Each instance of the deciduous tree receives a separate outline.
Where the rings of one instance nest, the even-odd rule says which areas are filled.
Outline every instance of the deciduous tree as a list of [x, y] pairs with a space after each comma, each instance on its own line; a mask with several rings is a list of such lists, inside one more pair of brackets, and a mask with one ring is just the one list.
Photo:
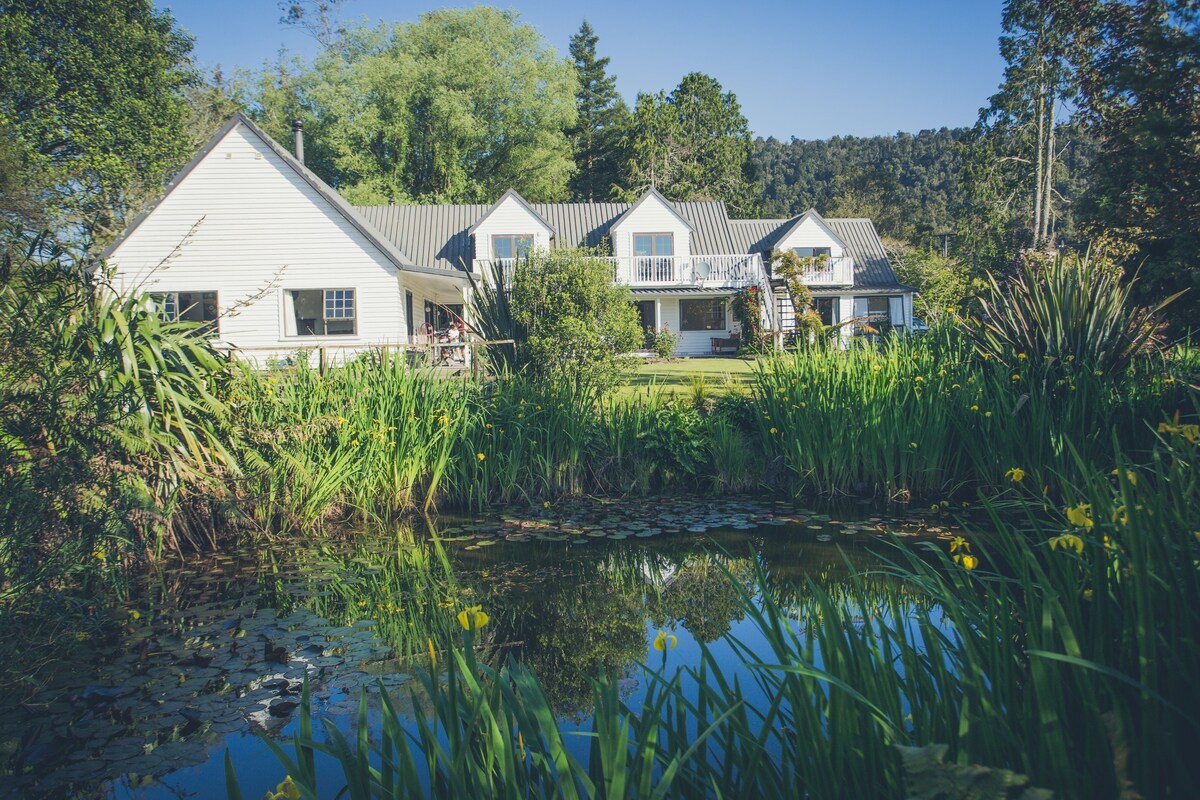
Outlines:
[[6, 0], [0, 8], [0, 130], [7, 130], [8, 158], [44, 191], [48, 222], [60, 225], [68, 241], [83, 249], [114, 237], [133, 211], [128, 193], [135, 186], [160, 188], [164, 177], [186, 159], [188, 147], [186, 89], [197, 81], [190, 59], [192, 40], [176, 27], [170, 12], [156, 10], [150, 0]]
[[575, 121], [575, 74], [571, 65], [558, 57], [532, 26], [519, 23], [517, 13], [478, 6], [471, 9], [446, 9], [422, 15], [417, 22], [392, 26], [351, 28], [309, 66], [283, 59], [277, 67], [260, 75], [252, 103], [266, 130], [281, 141], [290, 140], [292, 118], [304, 120], [308, 166], [354, 202], [365, 204], [398, 201], [442, 203], [490, 202], [511, 187], [533, 200], [563, 200], [574, 165], [565, 132]]

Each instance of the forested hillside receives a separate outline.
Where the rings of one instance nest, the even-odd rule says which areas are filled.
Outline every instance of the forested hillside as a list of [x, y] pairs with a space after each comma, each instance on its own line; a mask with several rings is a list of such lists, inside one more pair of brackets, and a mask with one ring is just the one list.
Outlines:
[[772, 138], [755, 140], [753, 156], [756, 173], [763, 186], [762, 212], [767, 216], [788, 217], [813, 207], [830, 216], [870, 216], [886, 235], [912, 240], [951, 229], [953, 212], [962, 205], [959, 186], [963, 156], [963, 143], [971, 131], [964, 128], [944, 129], [870, 137], [836, 137], [826, 140], [792, 140], [788, 143]]

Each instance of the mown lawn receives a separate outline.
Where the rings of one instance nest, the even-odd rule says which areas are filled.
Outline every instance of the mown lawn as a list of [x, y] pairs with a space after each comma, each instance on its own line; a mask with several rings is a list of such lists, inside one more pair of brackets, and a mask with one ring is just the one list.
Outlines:
[[705, 394], [709, 396], [722, 395], [732, 391], [747, 390], [754, 378], [756, 359], [751, 358], [680, 358], [667, 361], [652, 361], [640, 364], [627, 380], [622, 393], [631, 394], [655, 387], [673, 393], [690, 393], [698, 380], [703, 379]]

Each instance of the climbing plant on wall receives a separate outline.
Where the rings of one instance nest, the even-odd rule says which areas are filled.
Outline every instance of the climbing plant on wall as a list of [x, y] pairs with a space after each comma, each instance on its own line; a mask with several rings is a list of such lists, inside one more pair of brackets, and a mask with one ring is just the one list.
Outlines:
[[749, 286], [742, 289], [734, 295], [731, 304], [734, 317], [740, 325], [743, 344], [756, 349], [761, 346], [763, 337], [762, 319], [763, 303], [762, 292], [758, 286]]

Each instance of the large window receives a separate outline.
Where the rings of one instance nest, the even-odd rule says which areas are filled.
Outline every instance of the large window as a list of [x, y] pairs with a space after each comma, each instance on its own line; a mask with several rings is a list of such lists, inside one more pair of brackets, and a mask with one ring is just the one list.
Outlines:
[[680, 300], [680, 330], [685, 331], [726, 331], [725, 302], [717, 297], [691, 300]]
[[493, 258], [497, 260], [503, 260], [526, 257], [532, 246], [532, 237], [525, 235], [500, 235], [492, 237], [492, 250]]
[[865, 334], [886, 334], [892, 329], [891, 309], [892, 303], [890, 298], [886, 296], [870, 296], [868, 297], [855, 297], [854, 302], [854, 315], [856, 319], [856, 333]]
[[655, 256], [673, 256], [673, 234], [667, 233], [654, 233], [652, 234], [634, 234], [634, 247], [635, 255], [640, 257]]
[[284, 313], [289, 323], [287, 334], [301, 336], [354, 335], [356, 331], [356, 301], [354, 289], [315, 289], [311, 290], [290, 290], [285, 293], [285, 301], [292, 307]]
[[174, 292], [157, 293], [153, 295], [163, 318], [169, 321], [182, 321], [199, 323], [203, 326], [199, 329], [206, 335], [217, 335], [219, 326], [218, 313], [218, 293], [214, 291], [178, 291]]
[[802, 258], [816, 258], [822, 256], [831, 257], [831, 247], [794, 247], [792, 249], [795, 254]]
[[635, 279], [639, 282], [674, 282], [676, 278], [674, 267], [673, 234], [667, 233], [634, 233], [634, 254], [636, 258], [636, 268]]

